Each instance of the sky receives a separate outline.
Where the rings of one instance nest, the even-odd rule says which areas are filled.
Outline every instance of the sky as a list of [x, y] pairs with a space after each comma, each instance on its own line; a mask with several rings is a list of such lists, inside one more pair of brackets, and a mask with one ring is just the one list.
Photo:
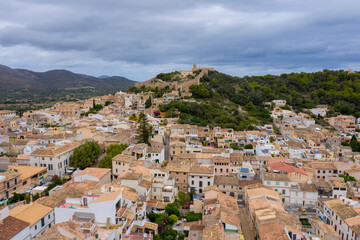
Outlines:
[[206, 0], [183, 0], [179, 1], [161, 0], [104, 0], [100, 1], [88, 0], [25, 0], [0, 0], [0, 64], [15, 68], [24, 68], [36, 71], [45, 71], [55, 69], [64, 69], [93, 76], [108, 75], [124, 76], [135, 81], [145, 81], [161, 72], [191, 69], [193, 62], [203, 67], [213, 67], [217, 70], [235, 76], [277, 74], [303, 71], [307, 72], [320, 71], [324, 69], [349, 69], [360, 70], [360, 0], [354, 0]]

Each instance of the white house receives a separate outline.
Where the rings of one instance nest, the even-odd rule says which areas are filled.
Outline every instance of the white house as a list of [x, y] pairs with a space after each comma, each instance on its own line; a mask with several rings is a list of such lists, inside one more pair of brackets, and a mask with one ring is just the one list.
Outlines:
[[291, 186], [290, 191], [290, 204], [293, 205], [300, 207], [310, 207], [314, 208], [316, 203], [318, 199], [318, 192], [315, 186], [315, 185], [307, 183], [299, 183], [299, 184]]
[[54, 216], [54, 209], [40, 204], [35, 203], [33, 204], [20, 205], [15, 207], [10, 210], [10, 216], [11, 216], [26, 222], [29, 223], [30, 233], [32, 239], [41, 235], [55, 223]]
[[34, 166], [47, 167], [49, 175], [56, 175], [60, 176], [64, 175], [66, 171], [66, 167], [69, 166], [70, 158], [75, 148], [81, 144], [77, 142], [70, 143], [63, 145], [59, 145], [46, 148], [40, 148], [33, 151], [30, 156], [30, 166]]
[[29, 240], [31, 239], [30, 230], [30, 225], [29, 223], [16, 218], [11, 216], [9, 216], [9, 209], [7, 206], [4, 206], [0, 207], [0, 220], [1, 224], [0, 231], [0, 235], [1, 239], [18, 240]]
[[213, 166], [209, 167], [199, 166], [191, 166], [188, 176], [189, 190], [189, 192], [193, 192], [199, 194], [203, 193], [205, 189], [206, 186], [210, 186], [214, 184], [214, 168]]

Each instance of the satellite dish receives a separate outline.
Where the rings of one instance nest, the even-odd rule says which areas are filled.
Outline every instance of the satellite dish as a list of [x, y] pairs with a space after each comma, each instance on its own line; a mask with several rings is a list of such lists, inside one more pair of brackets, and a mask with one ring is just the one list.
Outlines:
[[144, 233], [143, 236], [145, 239], [147, 237], [147, 233]]

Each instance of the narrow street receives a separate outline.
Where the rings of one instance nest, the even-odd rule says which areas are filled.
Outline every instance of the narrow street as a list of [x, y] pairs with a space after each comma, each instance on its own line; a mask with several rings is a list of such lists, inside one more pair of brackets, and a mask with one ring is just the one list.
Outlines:
[[246, 211], [244, 207], [240, 207], [242, 208], [239, 208], [240, 212], [240, 219], [241, 223], [242, 233], [244, 236], [245, 240], [253, 240], [255, 239], [255, 235], [248, 219]]

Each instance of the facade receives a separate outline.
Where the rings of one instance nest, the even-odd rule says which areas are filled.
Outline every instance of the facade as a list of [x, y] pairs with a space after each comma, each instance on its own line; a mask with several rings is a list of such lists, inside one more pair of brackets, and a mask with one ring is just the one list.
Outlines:
[[17, 192], [20, 187], [21, 189], [22, 183], [20, 177], [21, 174], [20, 173], [13, 170], [8, 170], [8, 171], [0, 173], [0, 199], [7, 199], [11, 197], [12, 197], [13, 193]]
[[188, 177], [189, 187], [189, 192], [197, 193], [198, 194], [202, 194], [207, 186], [210, 186], [214, 184], [214, 167], [191, 166], [189, 173], [189, 179]]
[[70, 162], [70, 157], [73, 153], [74, 149], [81, 144], [77, 142], [69, 143], [64, 145], [60, 145], [43, 149], [37, 149], [31, 153], [30, 158], [30, 165], [38, 167], [48, 167], [48, 174], [52, 176], [56, 175], [59, 176], [63, 176], [66, 172], [66, 167], [68, 167]]
[[81, 182], [85, 181], [85, 180], [98, 182], [100, 185], [106, 184], [111, 182], [111, 169], [101, 168], [86, 168], [74, 176], [74, 182]]
[[135, 160], [136, 160], [136, 157], [134, 156], [122, 154], [117, 154], [112, 160], [112, 173], [114, 177], [117, 177], [126, 171], [130, 167], [130, 163]]
[[7, 169], [15, 171], [19, 173], [20, 173], [21, 186], [18, 187], [17, 192], [20, 193], [25, 193], [28, 189], [44, 183], [44, 178], [46, 178], [47, 174], [47, 168], [45, 167], [22, 166], [21, 166], [9, 165]]

